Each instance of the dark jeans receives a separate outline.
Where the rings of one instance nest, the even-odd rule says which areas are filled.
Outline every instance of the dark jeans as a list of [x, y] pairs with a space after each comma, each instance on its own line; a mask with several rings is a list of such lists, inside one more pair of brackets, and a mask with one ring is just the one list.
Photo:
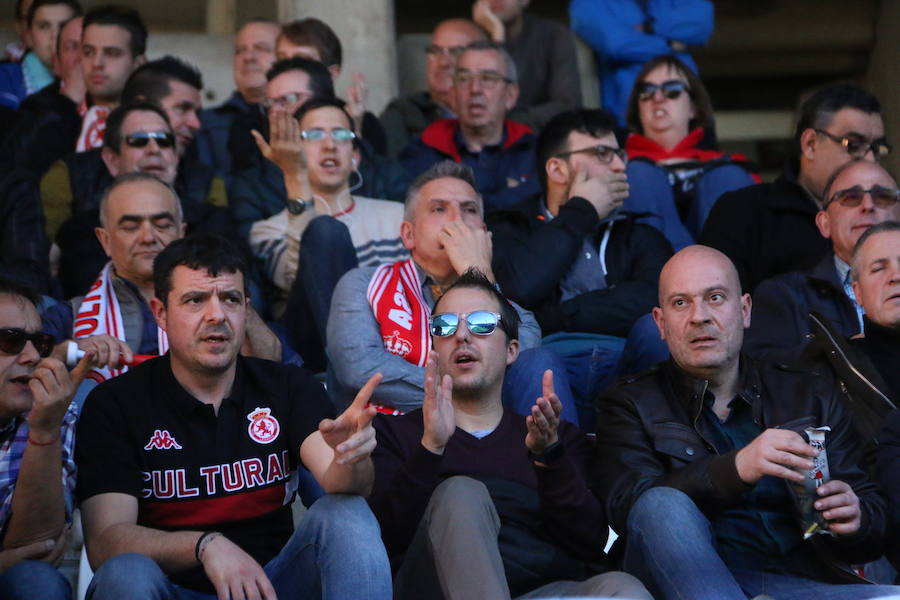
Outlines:
[[22, 561], [0, 575], [0, 599], [7, 600], [71, 600], [72, 595], [69, 583], [58, 570], [48, 563], [37, 561]]
[[762, 594], [794, 600], [856, 600], [900, 595], [900, 587], [860, 584], [831, 584], [782, 572], [763, 571], [758, 565], [724, 560], [715, 547], [715, 537], [711, 523], [686, 494], [672, 487], [654, 487], [644, 492], [633, 505], [628, 517], [625, 570], [641, 579], [657, 599], [728, 600], [742, 600]]
[[356, 253], [347, 227], [335, 218], [328, 216], [319, 216], [310, 221], [301, 238], [298, 271], [289, 293], [285, 311], [280, 320], [287, 329], [294, 347], [303, 359], [305, 366], [315, 372], [323, 372], [328, 364], [325, 352], [327, 322], [334, 288], [341, 277], [350, 270], [358, 266]]

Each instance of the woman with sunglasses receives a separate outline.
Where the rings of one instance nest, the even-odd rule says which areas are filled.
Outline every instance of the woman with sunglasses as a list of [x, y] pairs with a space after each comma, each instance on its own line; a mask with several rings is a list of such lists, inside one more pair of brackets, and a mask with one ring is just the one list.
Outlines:
[[689, 67], [675, 57], [666, 55], [657, 57], [646, 63], [638, 75], [628, 103], [627, 120], [630, 131], [625, 147], [629, 157], [627, 172], [630, 185], [630, 195], [623, 206], [630, 212], [651, 214], [645, 221], [663, 231], [676, 250], [694, 243], [712, 206], [722, 193], [756, 183], [758, 179], [742, 155], [724, 153], [719, 150], [715, 134], [713, 110], [709, 96], [700, 79]]

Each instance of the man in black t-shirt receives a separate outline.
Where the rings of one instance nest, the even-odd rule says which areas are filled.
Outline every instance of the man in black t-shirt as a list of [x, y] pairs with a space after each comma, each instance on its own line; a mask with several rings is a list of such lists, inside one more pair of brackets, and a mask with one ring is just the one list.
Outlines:
[[219, 598], [286, 598], [304, 590], [304, 597], [319, 597], [326, 588], [331, 597], [391, 598], [390, 577], [376, 522], [361, 498], [350, 495], [321, 497], [310, 509], [293, 532], [290, 504], [297, 486], [296, 469], [303, 463], [327, 492], [334, 494], [368, 494], [374, 475], [369, 456], [374, 447], [373, 408], [364, 407], [380, 376], [373, 376], [344, 414], [334, 419], [325, 391], [304, 370], [237, 355], [244, 337], [247, 308], [246, 266], [232, 244], [220, 236], [200, 234], [171, 243], [155, 260], [153, 311], [158, 323], [167, 334], [171, 351], [97, 387], [88, 398], [79, 424], [76, 460], [79, 466], [77, 494], [81, 503], [88, 558], [97, 571], [88, 594], [93, 598], [175, 597], [186, 589]]
[[604, 549], [608, 528], [603, 506], [585, 485], [592, 446], [576, 425], [560, 421], [561, 404], [553, 389], [552, 371], [544, 372], [542, 397], [536, 400], [527, 419], [503, 408], [501, 393], [506, 366], [515, 360], [519, 350], [517, 313], [483, 274], [470, 268], [437, 301], [429, 323], [433, 344], [428, 360], [423, 407], [400, 416], [379, 415], [375, 422], [379, 445], [373, 457], [377, 478], [370, 502], [382, 526], [384, 541], [398, 571], [394, 598], [501, 599], [520, 595], [651, 598], [639, 581], [624, 573], [603, 573], [606, 563]]

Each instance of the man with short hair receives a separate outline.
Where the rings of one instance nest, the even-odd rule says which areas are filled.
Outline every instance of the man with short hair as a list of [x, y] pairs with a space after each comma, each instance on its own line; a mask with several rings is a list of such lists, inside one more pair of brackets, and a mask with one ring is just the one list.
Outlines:
[[375, 486], [370, 503], [382, 527], [382, 535], [390, 555], [399, 566], [395, 584], [396, 598], [486, 598], [582, 596], [593, 597], [651, 598], [641, 583], [625, 573], [606, 573], [603, 548], [608, 527], [602, 504], [587, 488], [591, 448], [588, 437], [575, 426], [560, 419], [562, 408], [554, 387], [552, 371], [543, 372], [542, 395], [531, 404], [528, 417], [512, 413], [501, 402], [504, 373], [518, 355], [518, 314], [484, 274], [468, 269], [438, 298], [429, 321], [433, 346], [427, 364], [423, 407], [401, 416], [377, 415], [375, 422], [378, 445], [373, 455]]
[[513, 206], [539, 190], [534, 154], [535, 137], [530, 128], [505, 117], [515, 105], [519, 94], [515, 64], [507, 51], [498, 44], [483, 41], [470, 44], [458, 55], [454, 77], [454, 90], [458, 119], [441, 119], [432, 123], [404, 149], [400, 158], [410, 177], [415, 178], [437, 162], [450, 159], [470, 167], [474, 173], [478, 191], [484, 198], [486, 214]]
[[[106, 263], [93, 274], [94, 280], [88, 292], [51, 307], [43, 313], [43, 329], [57, 340], [54, 355], [64, 361], [72, 343], [82, 351], [91, 351], [100, 367], [93, 379], [102, 380], [126, 371], [135, 355], [152, 356], [164, 354], [168, 347], [167, 336], [156, 325], [150, 305], [153, 294], [153, 259], [170, 243], [185, 236], [185, 227], [181, 202], [173, 187], [155, 175], [137, 171], [118, 176], [107, 189], [100, 203], [98, 225], [94, 232], [107, 259]], [[248, 323], [248, 339], [243, 349], [245, 354], [288, 363], [295, 355], [274, 336], [251, 308]]]
[[40, 332], [40, 320], [36, 308], [37, 297], [31, 290], [0, 276], [0, 471], [0, 528], [3, 532], [0, 554], [0, 597], [11, 600], [38, 598], [53, 600], [70, 600], [72, 591], [65, 577], [56, 570], [67, 546], [75, 483], [74, 436], [78, 407], [70, 402], [75, 389], [91, 363], [92, 356], [86, 356], [71, 374], [60, 361], [49, 357], [53, 346], [52, 337]]
[[[543, 191], [508, 210], [496, 212], [488, 218], [494, 249], [492, 263], [500, 285], [506, 295], [534, 313], [545, 336], [543, 344], [563, 355], [576, 392], [580, 426], [591, 429], [596, 419], [594, 404], [595, 397], [614, 377], [625, 339], [635, 322], [653, 308], [660, 269], [673, 252], [667, 240], [653, 227], [636, 223], [634, 217], [618, 212], [629, 191], [625, 172], [627, 157], [616, 141], [614, 116], [601, 110], [580, 109], [561, 113], [547, 123], [539, 136], [537, 154]], [[521, 398], [521, 402], [530, 404], [531, 398]]]
[[[76, 454], [79, 467], [77, 491], [80, 500], [88, 558], [96, 571], [87, 595], [98, 600], [123, 597], [286, 598], [304, 591], [307, 597], [390, 598], [390, 572], [376, 522], [360, 495], [372, 489], [373, 409], [364, 406], [379, 377], [373, 377], [348, 410], [335, 419], [325, 391], [305, 370], [237, 356], [244, 337], [249, 307], [245, 264], [236, 248], [220, 235], [200, 234], [171, 243], [155, 258], [153, 313], [170, 342], [169, 352], [101, 385], [91, 393], [79, 422]], [[291, 509], [300, 464], [308, 468], [328, 493], [309, 508], [294, 531]]]
[[202, 127], [198, 135], [198, 150], [201, 161], [214, 168], [215, 172], [229, 182], [233, 173], [249, 166], [260, 158], [250, 133], [254, 129], [260, 129], [263, 119], [261, 104], [265, 99], [266, 74], [275, 61], [275, 43], [280, 30], [279, 23], [266, 19], [254, 19], [243, 25], [236, 34], [232, 66], [235, 84], [237, 88], [225, 102], [219, 106], [204, 110], [201, 114]]
[[503, 44], [515, 61], [519, 78], [520, 94], [511, 118], [529, 125], [538, 130], [556, 114], [581, 107], [580, 77], [573, 35], [569, 29], [560, 23], [536, 16], [525, 11], [531, 0], [476, 0], [472, 7], [472, 19], [488, 32], [494, 42]]
[[[410, 186], [402, 224], [398, 227], [404, 247], [410, 252], [410, 258], [379, 266], [363, 266], [345, 273], [335, 288], [328, 320], [326, 348], [333, 377], [328, 389], [339, 404], [345, 404], [373, 373], [380, 372], [384, 378], [372, 399], [388, 411], [405, 412], [421, 406], [425, 377], [425, 365], [430, 346], [427, 324], [432, 304], [459, 275], [471, 268], [476, 268], [491, 279], [491, 240], [483, 219], [483, 203], [475, 188], [471, 170], [449, 160], [432, 167]], [[505, 398], [534, 397], [533, 391], [540, 390], [540, 373], [548, 366], [561, 374], [562, 368], [546, 361], [548, 352], [540, 350], [540, 330], [531, 313], [517, 307], [523, 325], [518, 339], [525, 353], [512, 366], [517, 371], [506, 378]], [[558, 377], [557, 388], [564, 397], [565, 419], [575, 422], [574, 405], [568, 399], [568, 384]]]
[[[105, 261], [97, 245], [83, 245], [93, 237], [89, 234], [97, 224], [96, 210], [103, 192], [116, 175], [137, 170], [153, 173], [176, 188], [183, 201], [186, 221], [194, 232], [198, 229], [228, 233], [233, 231], [233, 224], [226, 208], [228, 201], [224, 183], [213, 170], [198, 160], [192, 141], [199, 127], [197, 116], [201, 102], [202, 78], [196, 68], [172, 56], [166, 56], [140, 66], [129, 79], [121, 95], [128, 112], [108, 121], [117, 130], [110, 133], [116, 137], [100, 149], [70, 155], [55, 163], [40, 180], [40, 188], [47, 224], [47, 235], [62, 248], [64, 260], [67, 253], [73, 256], [73, 247], [91, 250], [66, 266], [64, 286], [68, 295], [81, 294]], [[136, 105], [144, 105], [157, 110], [167, 123], [161, 124], [153, 116], [144, 128], [136, 126], [136, 116], [130, 114]], [[153, 140], [147, 137], [131, 140], [139, 146], [130, 146], [130, 133], [146, 134], [152, 130], [163, 136]], [[174, 145], [166, 149], [167, 137], [161, 134], [167, 130], [174, 134]], [[127, 131], [120, 131], [125, 124]]]
[[[343, 55], [341, 41], [327, 23], [312, 17], [285, 24], [276, 44], [276, 54], [279, 60], [295, 57], [302, 57], [321, 62], [328, 70], [335, 84], [342, 71]], [[348, 113], [354, 118], [354, 129], [369, 146], [374, 154], [383, 157], [387, 152], [386, 132], [376, 116], [365, 108], [367, 89], [364, 76], [360, 73], [353, 73], [353, 83], [345, 92]]]
[[485, 32], [474, 23], [466, 19], [455, 18], [442, 21], [433, 30], [429, 45], [425, 48], [426, 54], [426, 89], [393, 99], [381, 113], [380, 120], [386, 131], [389, 156], [397, 156], [413, 138], [421, 134], [428, 125], [441, 118], [453, 118], [457, 115], [453, 83], [457, 57], [464, 48], [473, 42], [486, 39]]
[[847, 84], [839, 84], [820, 89], [801, 105], [794, 139], [796, 156], [786, 163], [784, 173], [775, 182], [758, 184], [723, 194], [713, 207], [704, 226], [700, 241], [725, 253], [735, 264], [745, 291], [752, 292], [761, 281], [785, 272], [813, 268], [829, 249], [828, 241], [821, 236], [815, 225], [815, 217], [823, 205], [823, 192], [829, 177], [838, 167], [854, 159], [878, 161], [891, 151], [886, 140], [879, 101], [866, 90]]
[[[879, 558], [886, 524], [886, 508], [878, 486], [868, 478], [862, 460], [862, 447], [836, 388], [829, 380], [779, 364], [758, 362], [742, 353], [743, 329], [750, 324], [751, 299], [742, 293], [736, 269], [724, 254], [707, 246], [690, 246], [675, 254], [661, 271], [658, 305], [652, 313], [672, 359], [621, 383], [600, 399], [593, 488], [605, 501], [613, 528], [626, 538], [625, 569], [641, 578], [658, 598], [742, 599], [760, 594], [796, 598], [879, 598], [900, 593], [899, 587], [867, 585], [851, 566]], [[818, 463], [826, 451], [829, 480], [804, 493], [804, 480], [825, 467]], [[828, 427], [822, 451], [804, 437], [813, 428]]]
[[72, 18], [81, 14], [81, 8], [76, 0], [35, 0], [27, 11], [26, 21], [30, 50], [26, 52], [21, 62], [0, 63], [0, 106], [17, 110], [25, 98], [53, 83], [54, 77], [52, 70], [53, 60], [57, 50], [57, 39], [61, 26]]
[[745, 346], [748, 352], [773, 358], [797, 356], [808, 341], [812, 332], [809, 316], [814, 311], [821, 318], [827, 319], [841, 336], [850, 337], [862, 332], [864, 310], [854, 294], [850, 263], [854, 248], [865, 231], [881, 222], [900, 219], [900, 191], [894, 178], [879, 164], [856, 159], [838, 168], [829, 179], [823, 191], [823, 207], [816, 215], [815, 222], [820, 234], [831, 242], [832, 251], [825, 254], [813, 269], [782, 274], [762, 282], [754, 294], [754, 319], [747, 332]]
[[320, 371], [325, 369], [325, 329], [334, 286], [345, 272], [358, 266], [373, 266], [405, 257], [406, 252], [397, 233], [403, 218], [403, 207], [398, 203], [352, 195], [349, 179], [360, 159], [351, 118], [341, 101], [334, 98], [314, 98], [304, 103], [294, 116], [281, 110], [272, 114], [271, 144], [254, 131], [263, 156], [277, 165], [283, 174], [286, 206], [273, 216], [253, 224], [249, 236], [252, 251], [261, 262], [266, 276], [277, 289], [274, 311], [293, 335], [295, 346], [312, 369]]

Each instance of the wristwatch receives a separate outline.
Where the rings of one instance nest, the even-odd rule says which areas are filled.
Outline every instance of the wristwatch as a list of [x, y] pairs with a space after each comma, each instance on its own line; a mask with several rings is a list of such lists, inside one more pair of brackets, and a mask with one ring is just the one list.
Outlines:
[[312, 198], [308, 199], [298, 198], [289, 198], [286, 203], [288, 211], [292, 214], [299, 215], [309, 209], [314, 208], [314, 201]]
[[564, 453], [564, 447], [558, 439], [556, 442], [545, 448], [540, 454], [529, 451], [529, 457], [532, 461], [546, 465], [549, 465], [557, 461]]

